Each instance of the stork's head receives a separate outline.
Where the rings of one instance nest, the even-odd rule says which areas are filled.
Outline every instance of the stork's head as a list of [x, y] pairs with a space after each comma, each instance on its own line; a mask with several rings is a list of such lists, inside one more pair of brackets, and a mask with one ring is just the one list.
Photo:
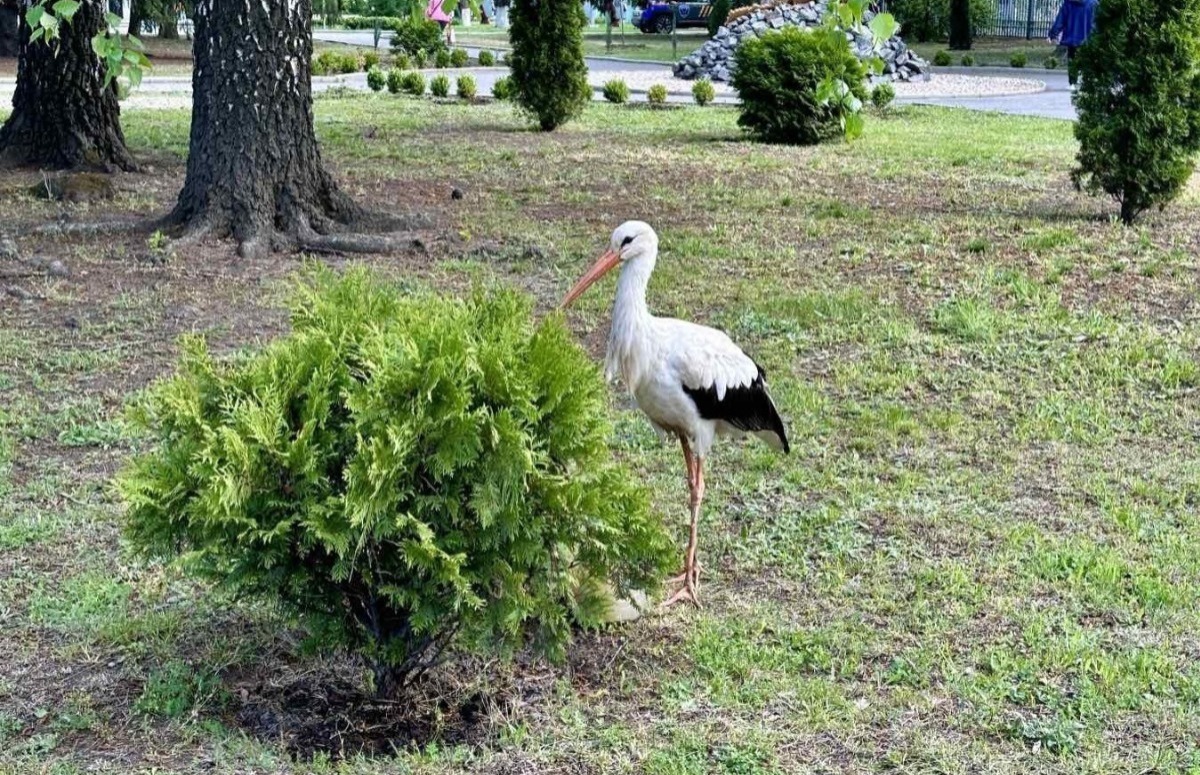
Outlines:
[[658, 239], [652, 227], [641, 221], [626, 221], [613, 232], [609, 249], [602, 254], [561, 301], [560, 308], [565, 308], [605, 274], [619, 264], [645, 257], [654, 257], [657, 251]]

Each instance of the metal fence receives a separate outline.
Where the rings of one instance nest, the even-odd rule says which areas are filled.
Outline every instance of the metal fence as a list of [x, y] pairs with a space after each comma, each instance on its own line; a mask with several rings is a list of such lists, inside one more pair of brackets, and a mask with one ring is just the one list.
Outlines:
[[1033, 39], [1046, 37], [1063, 0], [997, 0], [995, 14], [991, 22], [978, 30], [978, 34], [987, 36], [1014, 37]]

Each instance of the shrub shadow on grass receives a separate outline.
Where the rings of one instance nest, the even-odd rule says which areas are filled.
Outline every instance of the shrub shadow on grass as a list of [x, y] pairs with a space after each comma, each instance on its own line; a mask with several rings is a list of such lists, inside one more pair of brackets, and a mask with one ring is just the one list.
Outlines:
[[446, 671], [421, 686], [389, 697], [375, 697], [350, 676], [319, 670], [306, 670], [287, 676], [261, 676], [238, 686], [225, 722], [270, 747], [279, 746], [296, 760], [307, 761], [321, 755], [336, 760], [358, 756], [389, 756], [399, 752], [424, 748], [429, 744], [482, 746], [492, 737], [490, 719], [495, 709], [507, 704], [508, 689], [481, 689], [475, 684], [456, 684]]

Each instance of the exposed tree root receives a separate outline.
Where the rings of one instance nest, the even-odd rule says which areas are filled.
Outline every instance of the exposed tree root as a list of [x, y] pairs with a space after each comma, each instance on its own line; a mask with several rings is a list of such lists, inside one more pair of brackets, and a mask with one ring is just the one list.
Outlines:
[[311, 232], [299, 236], [298, 247], [303, 250], [326, 253], [387, 253], [408, 250], [422, 250], [425, 246], [424, 240], [412, 232], [389, 234], [342, 233], [322, 235]]

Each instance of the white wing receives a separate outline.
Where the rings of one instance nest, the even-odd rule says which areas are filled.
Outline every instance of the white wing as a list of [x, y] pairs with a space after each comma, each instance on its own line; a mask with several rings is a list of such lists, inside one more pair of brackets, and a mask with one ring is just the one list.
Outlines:
[[671, 318], [658, 318], [655, 322], [667, 368], [674, 373], [685, 387], [695, 390], [715, 389], [718, 401], [724, 400], [727, 390], [750, 386], [758, 376], [760, 368], [726, 334], [715, 329]]

